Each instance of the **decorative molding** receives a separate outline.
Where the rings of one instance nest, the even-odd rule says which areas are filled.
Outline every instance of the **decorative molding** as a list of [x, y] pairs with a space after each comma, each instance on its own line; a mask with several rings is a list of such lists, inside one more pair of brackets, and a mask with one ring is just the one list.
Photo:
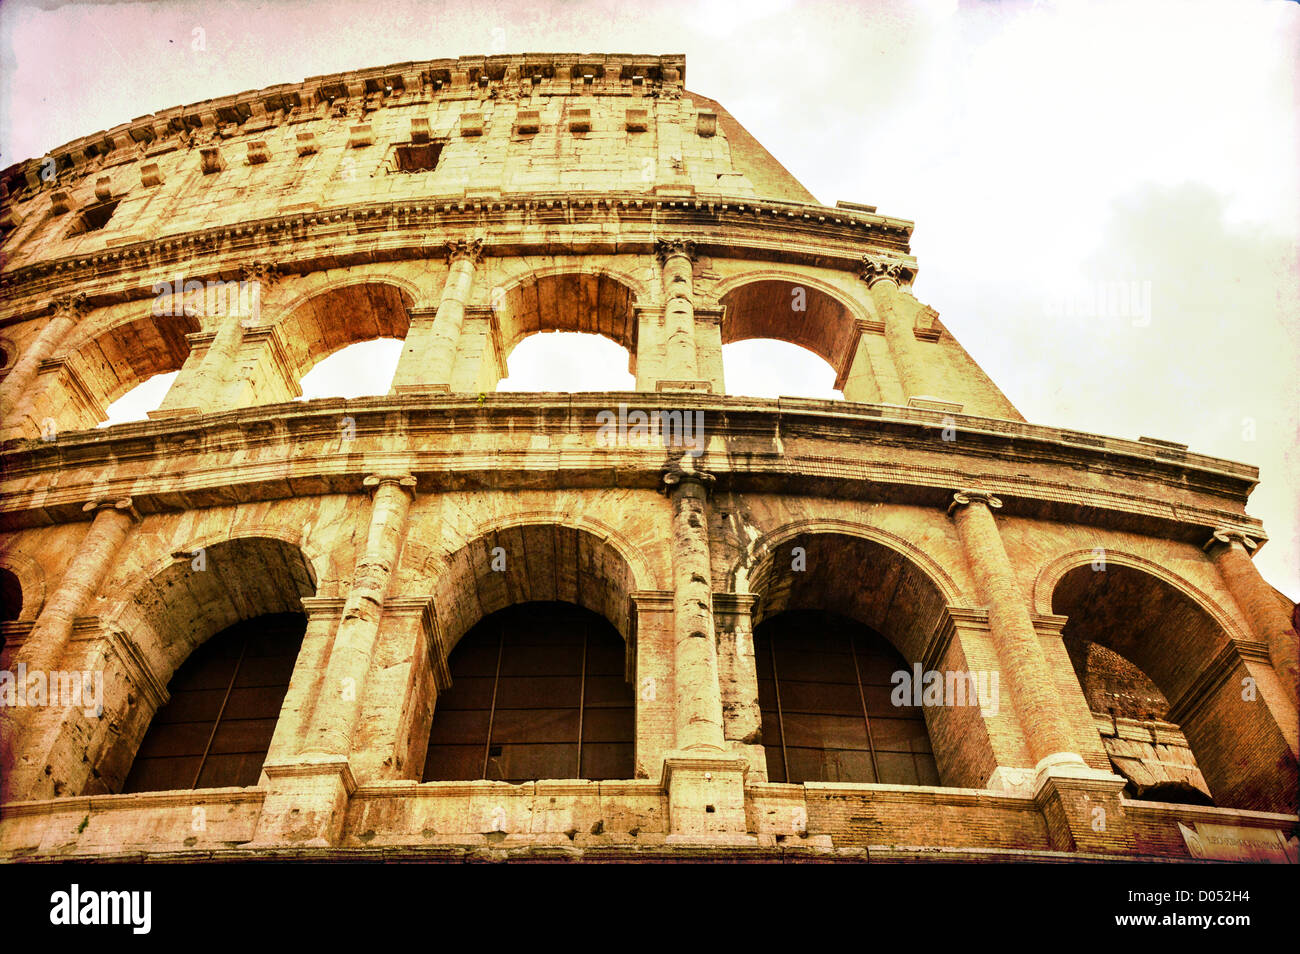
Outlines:
[[914, 267], [904, 262], [865, 254], [861, 259], [860, 279], [867, 283], [869, 289], [880, 281], [890, 281], [900, 288], [913, 281], [916, 271]]
[[981, 503], [992, 509], [1000, 509], [1003, 505], [1002, 500], [991, 493], [979, 490], [967, 489], [955, 492], [947, 511], [950, 516], [957, 507], [968, 505], [972, 503]]
[[669, 239], [655, 238], [655, 256], [662, 268], [670, 258], [677, 256], [683, 256], [689, 259], [692, 263], [698, 259], [696, 241], [684, 238]]
[[483, 254], [484, 240], [480, 237], [468, 239], [458, 239], [445, 242], [445, 255], [447, 264], [451, 265], [460, 260], [466, 260], [474, 265], [478, 264]]

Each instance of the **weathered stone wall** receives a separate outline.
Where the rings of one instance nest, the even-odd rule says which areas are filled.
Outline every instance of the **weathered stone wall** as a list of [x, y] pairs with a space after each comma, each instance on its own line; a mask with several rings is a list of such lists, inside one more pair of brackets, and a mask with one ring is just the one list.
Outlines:
[[[1248, 557], [1264, 532], [1244, 510], [1258, 471], [1158, 442], [1118, 440], [1028, 424], [911, 290], [910, 223], [860, 208], [822, 208], [717, 105], [683, 92], [680, 58], [509, 57], [441, 62], [325, 78], [160, 114], [55, 151], [57, 176], [42, 180], [39, 161], [0, 175], [9, 190], [1, 342], [0, 563], [22, 591], [17, 619], [4, 621], [0, 670], [102, 671], [105, 709], [0, 705], [0, 854], [23, 856], [357, 856], [366, 852], [703, 852], [702, 857], [1039, 857], [1061, 852], [1189, 857], [1180, 823], [1287, 831], [1297, 804], [1294, 631]], [[564, 600], [601, 614], [623, 637], [636, 702], [634, 779], [421, 783], [429, 731], [457, 641], [489, 613], [529, 600]], [[768, 782], [752, 636], [757, 623], [796, 608], [836, 612], [874, 630], [923, 672], [1000, 674], [995, 698], [982, 705], [928, 704], [923, 711], [942, 786]], [[240, 620], [286, 610], [307, 614], [306, 632], [258, 784], [250, 788], [118, 795], [174, 671], [209, 637]], [[607, 394], [494, 395], [507, 355], [526, 336], [549, 329], [599, 333], [627, 348], [637, 391]], [[784, 339], [818, 354], [836, 370], [844, 402], [727, 397], [721, 345], [756, 337]], [[300, 376], [340, 347], [381, 337], [405, 342], [388, 395], [298, 403]], [[93, 431], [111, 400], [165, 370], [180, 373], [152, 420]], [[1215, 802], [1215, 807], [1141, 801], [1162, 773]], [[398, 172], [396, 149], [446, 140], [434, 171]], [[69, 236], [70, 219], [103, 198], [121, 199], [106, 227]], [[184, 294], [188, 282], [242, 282], [216, 306]], [[637, 428], [654, 411], [693, 425], [668, 441]]]

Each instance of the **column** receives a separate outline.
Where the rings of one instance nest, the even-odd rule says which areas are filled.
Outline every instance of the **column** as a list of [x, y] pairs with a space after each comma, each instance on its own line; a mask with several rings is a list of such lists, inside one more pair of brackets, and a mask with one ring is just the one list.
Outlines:
[[476, 266], [482, 255], [483, 239], [447, 241], [446, 254], [449, 270], [438, 305], [430, 322], [426, 313], [415, 315], [401, 355], [390, 393], [396, 393], [404, 389], [449, 391], [462, 324], [473, 288]]
[[1218, 528], [1204, 547], [1218, 569], [1233, 597], [1245, 615], [1256, 638], [1267, 645], [1271, 663], [1292, 703], [1296, 704], [1300, 695], [1300, 678], [1298, 671], [1300, 648], [1295, 627], [1288, 617], [1278, 596], [1260, 574], [1250, 555], [1250, 551], [1258, 547], [1257, 542], [1242, 531], [1232, 528]]
[[659, 389], [685, 390], [707, 389], [709, 385], [701, 380], [697, 353], [695, 311], [693, 282], [694, 242], [687, 240], [656, 240], [656, 257], [661, 266], [663, 283], [665, 355], [664, 380], [659, 381]]
[[220, 303], [223, 313], [218, 315], [213, 330], [186, 335], [192, 349], [202, 349], [200, 354], [191, 354], [198, 362], [193, 366], [188, 359], [157, 411], [149, 413], [150, 418], [165, 418], [227, 409], [239, 405], [243, 396], [233, 393], [238, 359], [247, 331], [261, 324], [261, 293], [277, 281], [275, 266], [255, 261], [242, 267], [238, 296], [233, 304], [228, 296], [206, 291], [204, 302]]
[[677, 750], [723, 751], [722, 712], [712, 608], [711, 572], [707, 512], [707, 485], [713, 482], [713, 475], [684, 470], [667, 473], [664, 478], [672, 505], [674, 596], [674, 644], [676, 704], [675, 737]]
[[707, 496], [713, 476], [693, 469], [691, 457], [663, 476], [672, 505], [673, 554], [675, 751], [664, 760], [663, 782], [668, 794], [669, 842], [750, 845], [757, 840], [747, 832], [744, 785], [749, 763], [744, 756], [725, 749], [721, 696], [713, 618]]
[[309, 725], [303, 751], [348, 758], [389, 584], [401, 550], [416, 480], [411, 476], [372, 476], [365, 478], [365, 486], [374, 488], [370, 520], [364, 551], [358, 560], [353, 581], [345, 602], [341, 621], [330, 651], [324, 679]]
[[[130, 498], [87, 503], [82, 510], [95, 513], [92, 523], [54, 593], [50, 597], [24, 643], [12, 660], [16, 672], [21, 665], [25, 673], [47, 673], [57, 668], [76, 621], [97, 594], [136, 518]], [[54, 708], [5, 707], [0, 707], [0, 772], [3, 776], [0, 799], [6, 801], [51, 796], [60, 772], [44, 773], [48, 756], [52, 755], [47, 745], [63, 712]]]
[[987, 606], [990, 626], [1003, 676], [1008, 680], [1012, 700], [1032, 758], [1039, 763], [1049, 759], [1083, 763], [1055, 694], [1051, 672], [1025, 602], [1018, 587], [991, 510], [1002, 507], [1002, 501], [989, 493], [968, 490], [956, 493], [948, 512], [954, 518], [981, 602]]
[[902, 389], [903, 405], [911, 398], [925, 393], [924, 378], [924, 359], [915, 336], [915, 322], [920, 303], [900, 289], [901, 283], [910, 280], [914, 271], [906, 264], [864, 255], [861, 279], [866, 282], [879, 319], [884, 325], [884, 331]]
[[[365, 546], [357, 562], [353, 581], [343, 604], [336, 634], [323, 656], [324, 674], [320, 676], [315, 701], [302, 733], [300, 750], [263, 765], [269, 783], [253, 840], [258, 845], [333, 845], [341, 838], [348, 802], [357, 785], [350, 760], [391, 577], [399, 559], [416, 482], [411, 475], [373, 475], [365, 478], [365, 486], [374, 489]], [[306, 684], [316, 683], [316, 677], [304, 671]], [[283, 745], [293, 741], [292, 737], [277, 740]]]
[[1057, 851], [1132, 852], [1135, 841], [1121, 795], [1126, 781], [1110, 772], [1089, 767], [1077, 751], [1077, 744], [1053, 680], [1051, 667], [1016, 579], [991, 510], [1002, 507], [1001, 501], [990, 493], [968, 490], [956, 493], [948, 511], [954, 518], [980, 599], [986, 606], [1000, 672], [1008, 684], [1011, 700], [1032, 759], [1036, 760], [1032, 793], [1036, 806], [1044, 817], [1050, 843]]
[[86, 297], [83, 293], [57, 299], [51, 303], [53, 314], [32, 343], [24, 349], [5, 378], [0, 389], [0, 420], [8, 420], [17, 409], [31, 398], [31, 390], [39, 373], [42, 362], [54, 356], [56, 350], [81, 317], [89, 310]]

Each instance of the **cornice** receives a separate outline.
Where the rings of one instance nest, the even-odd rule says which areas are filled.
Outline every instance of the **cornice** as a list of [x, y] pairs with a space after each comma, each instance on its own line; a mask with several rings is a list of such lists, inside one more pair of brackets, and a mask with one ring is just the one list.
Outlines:
[[[119, 245], [93, 253], [39, 261], [0, 273], [0, 288], [12, 311], [1, 324], [33, 317], [48, 309], [50, 297], [73, 285], [87, 296], [87, 308], [152, 297], [157, 274], [184, 264], [190, 279], [236, 279], [250, 258], [275, 260], [278, 275], [303, 274], [327, 267], [445, 257], [447, 241], [485, 237], [484, 256], [552, 254], [655, 254], [657, 230], [672, 229], [706, 255], [856, 269], [866, 249], [908, 255], [912, 221], [800, 203], [720, 196], [669, 198], [637, 193], [525, 193], [475, 200], [459, 194], [395, 202], [358, 203], [305, 212], [301, 211]], [[623, 226], [615, 232], [591, 228], [613, 221]], [[387, 237], [381, 248], [373, 241], [378, 231]], [[572, 237], [554, 230], [571, 225]]]
[[[80, 508], [89, 497], [130, 496], [141, 514], [172, 512], [227, 503], [234, 492], [241, 501], [364, 492], [364, 478], [385, 468], [414, 475], [420, 494], [473, 487], [659, 487], [665, 463], [663, 448], [604, 448], [571, 439], [585, 427], [596, 430], [598, 410], [622, 402], [700, 410], [711, 423], [710, 439], [734, 450], [750, 437], [767, 442], [774, 430], [799, 437], [803, 455], [772, 451], [702, 456], [695, 466], [717, 476], [716, 492], [772, 492], [946, 506], [954, 487], [976, 486], [1005, 500], [1004, 514], [1163, 532], [1199, 545], [1213, 528], [1232, 523], [1263, 540], [1264, 534], [1242, 509], [1259, 473], [1254, 467], [1192, 455], [1174, 462], [1145, 444], [1098, 437], [1102, 448], [1071, 445], [1053, 428], [962, 416], [960, 445], [935, 454], [934, 429], [952, 425], [952, 416], [895, 406], [622, 392], [611, 394], [552, 395], [405, 396], [296, 402], [62, 434], [54, 441], [10, 441], [0, 452], [0, 527], [13, 528], [86, 519]], [[553, 434], [553, 445], [544, 450], [503, 446], [468, 451], [456, 434], [492, 430]], [[361, 453], [338, 454], [339, 419], [350, 417]], [[1046, 476], [1026, 477], [1005, 466], [1008, 459], [1055, 466]], [[1104, 470], [1113, 477], [1104, 488], [1079, 485], [1078, 469]], [[1179, 494], [1176, 498], [1149, 488], [1153, 480]], [[393, 434], [407, 435], [403, 446], [391, 447]]]

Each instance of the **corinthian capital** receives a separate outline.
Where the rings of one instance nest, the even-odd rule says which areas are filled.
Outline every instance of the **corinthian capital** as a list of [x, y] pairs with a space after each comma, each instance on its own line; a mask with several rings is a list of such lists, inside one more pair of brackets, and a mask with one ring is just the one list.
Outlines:
[[74, 318], [78, 318], [89, 310], [87, 294], [82, 293], [74, 293], [51, 299], [50, 308], [54, 314], [67, 314]]
[[278, 266], [272, 263], [258, 261], [254, 261], [241, 266], [241, 277], [243, 281], [249, 283], [256, 282], [265, 287], [270, 287], [279, 280], [279, 273]]
[[668, 259], [674, 256], [684, 256], [694, 262], [697, 256], [696, 243], [688, 239], [655, 239], [655, 256], [662, 267]]
[[859, 276], [870, 287], [881, 281], [891, 281], [899, 287], [911, 281], [915, 275], [915, 269], [905, 263], [877, 256], [866, 255], [862, 256], [862, 269]]
[[476, 265], [481, 258], [484, 244], [482, 238], [452, 240], [445, 243], [447, 264], [450, 265], [460, 260], [467, 260]]
[[983, 491], [967, 489], [955, 492], [948, 508], [949, 515], [959, 507], [968, 505], [972, 503], [983, 503], [990, 509], [1000, 509], [1003, 505], [1002, 501], [991, 493]]

